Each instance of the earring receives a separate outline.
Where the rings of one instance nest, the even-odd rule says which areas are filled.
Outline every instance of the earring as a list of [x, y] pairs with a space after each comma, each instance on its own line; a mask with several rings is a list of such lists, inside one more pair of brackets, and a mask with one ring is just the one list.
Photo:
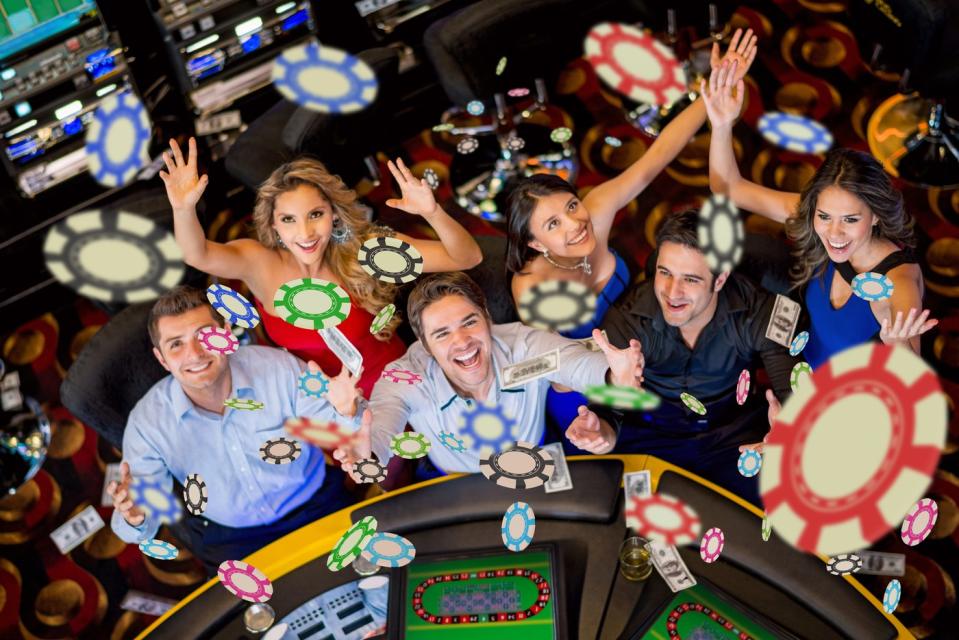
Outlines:
[[285, 248], [285, 245], [282, 240], [278, 232], [274, 228], [275, 240], [279, 247], [284, 248]]
[[346, 241], [352, 234], [351, 229], [345, 224], [342, 221], [339, 217], [335, 217], [332, 225], [331, 238], [334, 242], [340, 244]]
[[542, 253], [545, 259], [546, 257], [547, 261], [549, 258], [547, 249], [544, 249]]

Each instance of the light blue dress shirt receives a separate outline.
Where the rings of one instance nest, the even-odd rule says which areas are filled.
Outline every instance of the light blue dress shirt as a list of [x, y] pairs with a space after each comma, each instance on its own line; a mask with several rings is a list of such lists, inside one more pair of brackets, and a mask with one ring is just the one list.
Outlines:
[[[279, 465], [261, 461], [259, 449], [265, 441], [284, 436], [290, 438], [283, 428], [285, 419], [298, 416], [332, 420], [356, 430], [361, 411], [352, 419], [341, 417], [325, 398], [309, 398], [298, 389], [298, 379], [305, 366], [303, 362], [285, 351], [265, 346], [244, 346], [228, 357], [232, 381], [231, 398], [254, 399], [266, 405], [262, 410], [251, 411], [226, 408], [222, 416], [196, 407], [173, 377], [168, 376], [156, 383], [131, 411], [123, 438], [123, 458], [129, 463], [132, 477], [145, 476], [172, 491], [174, 477], [183, 485], [188, 475], [200, 473], [208, 489], [208, 502], [203, 517], [228, 527], [251, 527], [275, 522], [310, 498], [322, 485], [326, 475], [323, 451], [301, 441], [302, 455], [292, 463]], [[148, 518], [138, 527], [133, 527], [115, 510], [111, 522], [114, 532], [126, 542], [137, 542], [155, 537], [160, 524]]]

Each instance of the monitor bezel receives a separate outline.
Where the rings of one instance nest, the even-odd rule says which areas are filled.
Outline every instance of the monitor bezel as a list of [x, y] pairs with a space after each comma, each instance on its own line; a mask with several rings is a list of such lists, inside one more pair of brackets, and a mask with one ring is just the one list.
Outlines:
[[[0, 53], [0, 68], [10, 67], [50, 47], [52, 43], [61, 42], [70, 37], [80, 34], [96, 25], [103, 25], [102, 11], [95, 1], [91, 8], [86, 11], [80, 21], [69, 27], [23, 47], [5, 56]], [[0, 50], [2, 50], [2, 43], [0, 43]]]

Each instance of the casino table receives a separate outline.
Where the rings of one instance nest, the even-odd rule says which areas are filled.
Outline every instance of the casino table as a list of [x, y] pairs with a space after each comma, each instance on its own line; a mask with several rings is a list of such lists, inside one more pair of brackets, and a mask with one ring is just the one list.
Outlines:
[[[350, 565], [335, 573], [326, 566], [327, 555], [344, 532], [365, 516], [375, 516], [379, 530], [403, 535], [416, 547], [416, 558], [405, 567], [380, 570], [389, 580], [378, 610], [387, 623], [386, 637], [470, 640], [474, 638], [782, 638], [848, 638], [878, 640], [913, 637], [895, 617], [885, 614], [879, 601], [851, 576], [834, 576], [825, 571], [824, 559], [797, 551], [773, 534], [765, 543], [761, 536], [762, 512], [702, 478], [649, 455], [575, 456], [568, 458], [573, 490], [546, 494], [542, 488], [518, 490], [495, 485], [480, 474], [452, 475], [406, 487], [344, 509], [293, 532], [245, 558], [273, 581], [276, 624], [290, 624], [285, 640], [361, 637], [367, 629], [379, 628], [353, 585], [360, 578]], [[725, 532], [725, 547], [718, 560], [709, 565], [700, 558], [698, 544], [678, 547], [681, 557], [697, 581], [697, 586], [674, 593], [655, 570], [647, 581], [627, 582], [618, 570], [618, 548], [629, 534], [624, 519], [622, 473], [649, 469], [654, 491], [678, 497], [699, 514], [703, 530], [718, 526]], [[139, 636], [154, 638], [257, 638], [244, 627], [243, 613], [250, 605], [234, 596], [213, 579], [180, 602]], [[517, 554], [503, 548], [500, 523], [507, 508], [517, 500], [535, 508], [536, 526], [532, 545]], [[457, 612], [483, 609], [522, 612], [512, 620], [455, 624], [430, 624], [416, 614], [443, 606]]]

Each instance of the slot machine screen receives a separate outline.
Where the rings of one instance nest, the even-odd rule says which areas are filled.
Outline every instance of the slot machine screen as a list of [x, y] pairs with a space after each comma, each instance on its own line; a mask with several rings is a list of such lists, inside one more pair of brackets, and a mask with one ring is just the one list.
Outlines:
[[92, 0], [0, 0], [0, 61], [5, 60], [35, 45], [71, 29], [84, 22], [97, 17], [97, 6]]

